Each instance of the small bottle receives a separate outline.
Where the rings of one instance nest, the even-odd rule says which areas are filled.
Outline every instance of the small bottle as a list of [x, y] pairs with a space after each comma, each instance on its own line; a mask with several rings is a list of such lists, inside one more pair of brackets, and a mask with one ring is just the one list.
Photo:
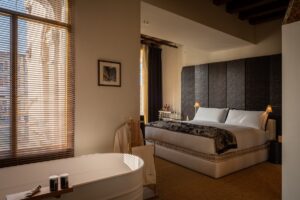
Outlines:
[[50, 176], [49, 179], [49, 184], [50, 190], [51, 192], [58, 191], [58, 178], [60, 178], [56, 175], [52, 175], [54, 176]]
[[66, 174], [61, 174], [60, 177], [60, 185], [61, 189], [68, 189], [69, 187], [69, 183], [68, 178], [69, 174], [65, 173]]

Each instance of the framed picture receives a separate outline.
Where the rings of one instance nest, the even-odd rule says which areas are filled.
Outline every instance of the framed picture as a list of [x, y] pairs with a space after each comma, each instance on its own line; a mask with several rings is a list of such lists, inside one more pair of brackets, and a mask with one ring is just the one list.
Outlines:
[[98, 85], [101, 86], [108, 86], [121, 87], [121, 63], [119, 62], [115, 62], [102, 60], [98, 60]]

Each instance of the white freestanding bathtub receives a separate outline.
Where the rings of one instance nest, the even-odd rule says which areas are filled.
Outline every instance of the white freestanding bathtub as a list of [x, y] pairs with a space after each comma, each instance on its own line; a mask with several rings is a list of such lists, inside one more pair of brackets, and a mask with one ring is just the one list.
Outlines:
[[74, 191], [61, 196], [61, 200], [91, 200], [114, 199], [121, 199], [128, 200], [143, 199], [143, 160], [136, 156], [126, 154], [106, 153], [104, 154], [94, 154], [65, 159], [56, 160], [30, 164], [4, 168], [0, 169], [0, 200], [4, 200], [7, 194], [16, 193], [28, 190], [38, 185], [49, 186], [48, 177], [52, 175], [59, 175], [65, 173], [69, 173], [69, 182], [73, 187]]

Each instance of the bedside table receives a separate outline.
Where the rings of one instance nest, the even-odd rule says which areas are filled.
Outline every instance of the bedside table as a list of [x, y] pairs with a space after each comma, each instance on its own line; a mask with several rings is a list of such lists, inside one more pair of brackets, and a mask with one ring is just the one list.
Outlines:
[[180, 119], [168, 118], [163, 118], [160, 120], [165, 121], [179, 121], [177, 122], [184, 121]]
[[269, 158], [269, 162], [276, 164], [281, 164], [282, 160], [282, 143], [279, 142], [275, 140], [274, 140], [270, 142]]
[[169, 111], [159, 111], [159, 120], [166, 121], [181, 121], [181, 115], [180, 113], [176, 113]]

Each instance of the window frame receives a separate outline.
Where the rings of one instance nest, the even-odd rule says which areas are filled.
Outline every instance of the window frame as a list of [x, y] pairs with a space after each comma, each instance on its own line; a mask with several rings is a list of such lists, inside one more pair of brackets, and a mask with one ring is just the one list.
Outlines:
[[[5, 167], [44, 161], [65, 158], [74, 156], [74, 102], [75, 90], [74, 81], [73, 44], [73, 35], [71, 22], [72, 22], [71, 16], [72, 0], [67, 0], [68, 17], [68, 23], [66, 23], [37, 16], [24, 13], [3, 8], [0, 7], [0, 13], [1, 15], [10, 17], [10, 50], [11, 54], [10, 56], [11, 76], [10, 74], [11, 82], [11, 89], [10, 93], [11, 97], [11, 101], [10, 105], [11, 111], [10, 137], [11, 145], [10, 150], [0, 151], [0, 164], [0, 168]], [[66, 65], [67, 74], [66, 79], [67, 85], [70, 85], [70, 90], [66, 92], [67, 114], [69, 116], [67, 132], [66, 131], [67, 141], [66, 148], [58, 150], [50, 150], [45, 153], [38, 153], [19, 156], [18, 153], [23, 151], [17, 150], [17, 90], [18, 78], [17, 74], [18, 62], [18, 19], [22, 19], [35, 22], [47, 24], [66, 29], [67, 33], [66, 39], [67, 45], [66, 60], [68, 61]], [[40, 148], [33, 147], [29, 149], [35, 151]], [[12, 155], [9, 157], [5, 157], [1, 155], [3, 153], [6, 155]], [[55, 147], [57, 145], [51, 145], [51, 147]], [[71, 135], [71, 138], [68, 136]]]

